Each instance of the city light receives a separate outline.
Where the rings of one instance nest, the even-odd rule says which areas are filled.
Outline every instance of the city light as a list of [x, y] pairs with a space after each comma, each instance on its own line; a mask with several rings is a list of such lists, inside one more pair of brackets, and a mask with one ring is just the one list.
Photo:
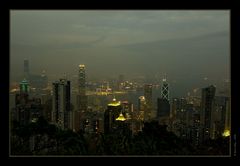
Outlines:
[[80, 68], [84, 68], [86, 66], [82, 64], [79, 65]]
[[120, 106], [121, 102], [119, 101], [115, 102], [112, 102], [107, 105], [109, 106]]
[[[123, 12], [119, 11], [93, 11], [81, 12], [74, 11], [69, 13], [58, 11], [58, 15], [52, 15], [51, 11], [45, 14], [12, 10], [10, 14], [11, 19], [11, 34], [14, 34], [13, 40], [10, 44], [11, 50], [9, 81], [9, 106], [7, 110], [9, 119], [9, 156], [33, 156], [57, 156], [113, 156], [157, 156], [161, 157], [170, 156], [189, 156], [193, 157], [231, 155], [231, 123], [231, 100], [229, 70], [229, 25], [230, 11], [178, 11], [138, 11], [134, 12], [130, 11]], [[58, 42], [44, 37], [41, 48], [44, 52], [38, 55], [39, 49], [34, 50], [31, 46], [27, 47], [30, 40], [33, 45], [39, 44], [38, 40], [29, 35], [45, 36], [53, 32]], [[147, 21], [150, 16], [154, 26], [138, 26], [143, 22]], [[113, 32], [124, 29], [124, 33], [108, 33], [109, 29]], [[34, 29], [28, 28], [31, 23], [34, 23]], [[18, 47], [19, 39], [24, 47]], [[47, 17], [56, 19], [49, 22]], [[60, 47], [51, 47], [59, 43]], [[98, 28], [104, 23], [104, 28]], [[174, 33], [171, 27], [175, 27]], [[71, 36], [65, 32], [71, 32]], [[144, 35], [135, 35], [139, 33]]]
[[223, 134], [221, 134], [225, 137], [231, 136], [230, 135], [230, 130], [225, 130]]
[[115, 119], [118, 121], [125, 121], [126, 119], [123, 115], [121, 112], [118, 118]]

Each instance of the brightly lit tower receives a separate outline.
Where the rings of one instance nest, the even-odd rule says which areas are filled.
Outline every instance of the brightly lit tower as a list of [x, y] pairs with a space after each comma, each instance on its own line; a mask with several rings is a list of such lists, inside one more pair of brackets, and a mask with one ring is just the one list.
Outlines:
[[87, 103], [86, 88], [86, 81], [85, 66], [84, 64], [80, 64], [79, 67], [78, 83], [78, 92], [79, 90], [78, 98], [78, 102], [77, 100], [78, 106], [78, 110], [82, 112], [86, 111], [87, 109]]
[[20, 83], [20, 93], [26, 93], [26, 95], [29, 91], [29, 84], [27, 80], [25, 79], [23, 79]]
[[161, 84], [163, 84], [161, 90], [161, 98], [164, 99], [168, 100], [169, 102], [169, 84], [167, 83], [166, 74], [163, 79], [163, 83]]

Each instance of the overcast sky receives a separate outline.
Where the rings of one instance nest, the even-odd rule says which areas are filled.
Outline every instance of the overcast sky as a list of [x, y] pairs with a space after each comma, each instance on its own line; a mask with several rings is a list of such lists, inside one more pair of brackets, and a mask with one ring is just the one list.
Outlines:
[[29, 59], [31, 73], [39, 73], [44, 69], [49, 76], [54, 74], [59, 75], [65, 73], [69, 75], [77, 74], [79, 64], [85, 64], [89, 78], [108, 76], [117, 78], [119, 74], [123, 74], [129, 77], [137, 75], [162, 76], [165, 72], [171, 81], [178, 82], [182, 85], [196, 84], [205, 77], [214, 82], [218, 82], [229, 77], [230, 59], [230, 12], [227, 10], [146, 10], [139, 11], [121, 10], [112, 10], [108, 11], [104, 10], [57, 10], [53, 11], [49, 10], [11, 10], [10, 15], [10, 51], [11, 78], [18, 76], [23, 74], [23, 59]]

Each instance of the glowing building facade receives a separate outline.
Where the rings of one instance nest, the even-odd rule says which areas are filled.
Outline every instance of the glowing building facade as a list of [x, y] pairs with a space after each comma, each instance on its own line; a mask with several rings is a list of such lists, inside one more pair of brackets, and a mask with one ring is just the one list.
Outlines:
[[24, 80], [20, 82], [20, 93], [29, 93], [29, 84], [27, 80], [25, 78]]
[[161, 98], [164, 99], [168, 100], [169, 102], [169, 84], [167, 82], [166, 78], [164, 78], [162, 83], [161, 94]]
[[83, 112], [87, 111], [87, 104], [86, 87], [86, 80], [85, 65], [81, 64], [79, 65], [78, 82], [78, 96], [77, 101], [78, 107], [78, 111]]

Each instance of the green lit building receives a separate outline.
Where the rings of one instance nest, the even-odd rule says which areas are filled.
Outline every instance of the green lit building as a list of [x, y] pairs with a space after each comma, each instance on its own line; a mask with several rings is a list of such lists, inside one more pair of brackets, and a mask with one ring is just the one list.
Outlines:
[[29, 83], [26, 79], [22, 79], [24, 80], [20, 82], [20, 93], [29, 93]]

